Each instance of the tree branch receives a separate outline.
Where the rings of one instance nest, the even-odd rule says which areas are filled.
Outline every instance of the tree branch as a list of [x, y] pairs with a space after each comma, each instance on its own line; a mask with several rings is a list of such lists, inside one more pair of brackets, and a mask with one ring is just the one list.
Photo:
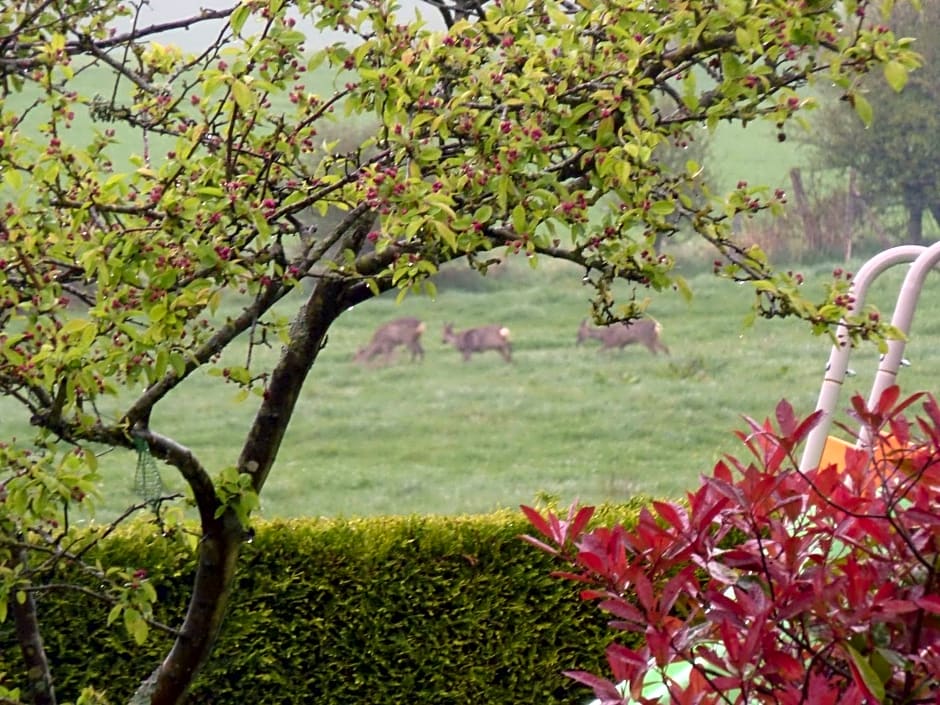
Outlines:
[[167, 371], [163, 378], [146, 389], [124, 414], [124, 421], [132, 428], [148, 417], [151, 409], [181, 382], [220, 352], [235, 338], [253, 326], [258, 319], [293, 289], [275, 281], [236, 318], [223, 326], [188, 358], [183, 372], [180, 376], [173, 370]]
[[148, 428], [133, 430], [133, 435], [144, 440], [155, 457], [165, 461], [176, 468], [192, 490], [203, 526], [207, 525], [214, 521], [216, 513], [220, 506], [213, 481], [192, 451], [171, 439]]
[[[27, 700], [35, 705], [56, 705], [56, 700], [50, 667], [41, 636], [39, 620], [37, 615], [35, 597], [29, 592], [25, 592], [25, 598], [21, 602], [14, 591], [8, 598], [9, 606], [13, 619], [16, 636], [24, 661], [29, 682]], [[14, 564], [26, 567], [28, 559], [27, 549], [21, 547], [15, 553]]]

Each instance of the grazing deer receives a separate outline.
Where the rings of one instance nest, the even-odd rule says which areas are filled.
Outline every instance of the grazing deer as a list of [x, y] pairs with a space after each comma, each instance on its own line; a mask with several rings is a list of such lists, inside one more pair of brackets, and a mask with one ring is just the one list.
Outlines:
[[577, 336], [578, 346], [591, 337], [601, 341], [601, 350], [617, 348], [621, 349], [630, 344], [641, 343], [654, 355], [661, 351], [668, 355], [670, 350], [661, 340], [662, 325], [653, 318], [645, 318], [630, 322], [617, 323], [607, 327], [596, 327], [589, 325], [586, 320], [582, 321]]
[[455, 332], [451, 323], [445, 323], [443, 331], [442, 343], [451, 343], [462, 354], [464, 362], [469, 360], [472, 353], [488, 350], [495, 350], [499, 352], [506, 362], [511, 362], [511, 351], [510, 332], [507, 327], [499, 325], [491, 325]]
[[369, 344], [357, 351], [353, 360], [358, 363], [368, 363], [380, 355], [388, 363], [396, 347], [404, 345], [411, 353], [411, 361], [424, 358], [424, 350], [420, 342], [421, 337], [426, 328], [424, 323], [419, 319], [411, 317], [404, 317], [387, 322], [376, 329]]

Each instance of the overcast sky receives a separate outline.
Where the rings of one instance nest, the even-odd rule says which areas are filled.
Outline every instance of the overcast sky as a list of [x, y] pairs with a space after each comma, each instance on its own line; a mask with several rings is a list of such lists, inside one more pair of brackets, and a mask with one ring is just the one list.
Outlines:
[[[150, 25], [188, 17], [198, 13], [199, 9], [223, 9], [234, 6], [235, 0], [199, 0], [198, 4], [190, 0], [150, 0], [149, 4], [143, 7], [138, 23], [138, 27], [145, 27]], [[176, 44], [186, 49], [194, 51], [203, 47], [217, 36], [221, 28], [221, 22], [205, 22], [187, 30], [177, 30], [166, 34], [161, 41]], [[410, 18], [417, 7], [421, 6], [422, 16], [434, 24], [442, 27], [437, 11], [418, 0], [401, 0], [401, 14]], [[307, 31], [309, 48], [318, 48], [323, 45], [348, 38], [348, 36], [341, 33], [323, 33], [311, 28]]]

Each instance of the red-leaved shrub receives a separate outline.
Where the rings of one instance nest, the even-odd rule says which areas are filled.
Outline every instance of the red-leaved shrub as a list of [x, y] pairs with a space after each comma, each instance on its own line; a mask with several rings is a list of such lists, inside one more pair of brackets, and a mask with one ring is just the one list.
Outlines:
[[[872, 440], [868, 450], [849, 450], [844, 468], [829, 466], [800, 473], [795, 452], [819, 417], [818, 412], [799, 420], [786, 401], [776, 407], [776, 423], [748, 420], [749, 430], [738, 434], [752, 457], [748, 463], [731, 457], [719, 463], [685, 502], [657, 501], [641, 513], [635, 526], [588, 528], [592, 507], [571, 507], [566, 517], [522, 507], [538, 535], [523, 538], [569, 564], [558, 575], [582, 583], [581, 596], [612, 616], [611, 628], [643, 634], [644, 646], [632, 649], [614, 641], [606, 652], [613, 678], [578, 671], [567, 674], [592, 688], [601, 703], [810, 703], [817, 705], [864, 703], [940, 703], [940, 408], [933, 397], [919, 394], [900, 401], [898, 387], [891, 387], [871, 410], [860, 397], [853, 398], [853, 415]], [[664, 698], [642, 695], [650, 680], [659, 680], [667, 694]], [[904, 414], [921, 397], [924, 413], [912, 421]], [[691, 671], [680, 679], [670, 675], [679, 661], [691, 664]]]

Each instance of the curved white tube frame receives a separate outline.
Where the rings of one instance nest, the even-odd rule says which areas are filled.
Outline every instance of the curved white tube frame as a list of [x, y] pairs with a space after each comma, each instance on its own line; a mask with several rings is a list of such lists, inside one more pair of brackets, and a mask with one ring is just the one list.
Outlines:
[[[922, 286], [927, 274], [940, 259], [940, 242], [929, 247], [904, 245], [888, 249], [871, 258], [860, 269], [854, 278], [850, 292], [854, 299], [848, 313], [853, 314], [862, 309], [869, 285], [882, 273], [893, 266], [907, 262], [912, 263], [899, 292], [891, 323], [907, 336]], [[833, 415], [846, 374], [851, 348], [847, 327], [844, 322], [839, 324], [836, 333], [836, 342], [831, 351], [816, 408], [824, 413], [821, 420], [808, 436], [800, 462], [800, 469], [805, 471], [814, 468], [819, 464], [832, 423]], [[868, 401], [869, 407], [878, 400], [885, 389], [894, 384], [906, 344], [906, 340], [890, 340], [888, 344], [888, 352], [882, 356]], [[868, 441], [863, 429], [858, 442], [863, 443]]]

